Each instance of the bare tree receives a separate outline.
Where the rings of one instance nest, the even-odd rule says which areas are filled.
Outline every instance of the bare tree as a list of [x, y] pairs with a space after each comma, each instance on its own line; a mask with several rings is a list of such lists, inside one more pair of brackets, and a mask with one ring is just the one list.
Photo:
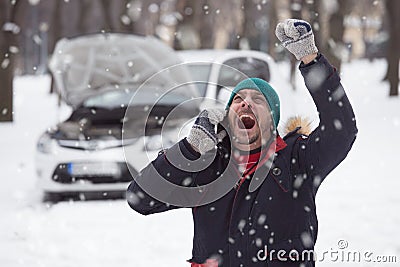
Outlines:
[[[303, 0], [291, 0], [290, 10], [291, 12], [291, 17], [295, 19], [300, 19], [302, 18]], [[293, 89], [296, 90], [296, 74], [297, 66], [298, 64], [296, 59], [292, 56], [290, 58], [290, 85], [291, 83]]]
[[117, 32], [130, 32], [130, 26], [131, 22], [128, 17], [124, 16], [128, 2], [127, 0], [116, 0], [112, 1], [106, 0], [100, 0], [101, 7], [104, 19], [104, 27], [106, 31]]
[[0, 90], [0, 121], [13, 121], [13, 90], [14, 62], [14, 55], [18, 50], [16, 34], [19, 34], [19, 27], [14, 21], [16, 9], [18, 5], [18, 1], [14, 2], [6, 1], [0, 1], [0, 27], [1, 25], [0, 34], [0, 83], [1, 83]]
[[160, 4], [161, 0], [145, 1], [140, 0], [130, 1], [131, 4], [127, 14], [130, 14], [131, 22], [132, 20], [133, 33], [141, 35], [154, 35], [156, 27], [159, 21], [160, 10]]
[[325, 25], [322, 20], [322, 16], [320, 15], [322, 10], [322, 2], [320, 1], [305, 1], [305, 5], [307, 10], [308, 10], [308, 17], [307, 19], [310, 23], [313, 28], [313, 31], [315, 39], [316, 44], [319, 50], [323, 53], [325, 53], [326, 49], [326, 42], [324, 41], [326, 33]]
[[201, 48], [213, 48], [214, 42], [214, 21], [215, 23], [213, 11], [211, 13], [210, 6], [208, 0], [195, 0], [194, 3], [195, 21], [196, 27], [200, 34]]
[[400, 45], [400, 16], [399, 18], [400, 10], [400, 1], [396, 0], [386, 0], [386, 11], [388, 19], [389, 25], [389, 43], [386, 56], [388, 64], [387, 77], [389, 81], [390, 87], [389, 96], [399, 96], [399, 67], [400, 53], [399, 49]]
[[246, 40], [247, 40], [248, 45], [248, 49], [249, 48], [253, 50], [258, 50], [260, 47], [260, 35], [259, 31], [256, 26], [255, 22], [259, 15], [257, 11], [257, 6], [254, 2], [253, 0], [244, 0], [243, 3], [243, 10], [244, 16], [243, 27], [243, 31], [242, 38]]
[[341, 65], [344, 49], [343, 37], [345, 28], [344, 27], [344, 19], [351, 9], [352, 3], [348, 0], [337, 0], [337, 5], [334, 11], [329, 18], [329, 32], [330, 36], [326, 45], [327, 49], [326, 50], [327, 55], [333, 66], [337, 67], [337, 69], [340, 74]]
[[109, 31], [113, 31], [113, 21], [112, 17], [111, 8], [112, 4], [116, 1], [102, 0], [100, 0], [101, 5], [103, 10], [104, 26], [105, 29], [103, 30]]
[[279, 42], [278, 41], [275, 34], [275, 28], [278, 22], [277, 9], [276, 0], [270, 0], [269, 2], [268, 15], [269, 20], [268, 35], [268, 52], [272, 57], [276, 59], [275, 47], [275, 43]]
[[175, 48], [180, 49], [194, 49], [201, 48], [203, 42], [201, 33], [202, 31], [202, 27], [201, 22], [203, 1], [185, 0], [178, 0], [177, 5], [177, 11], [182, 15], [182, 19], [181, 23], [177, 27], [177, 34], [175, 44]]
[[[84, 33], [88, 32], [86, 25], [86, 21], [88, 18], [91, 10], [90, 3], [86, 0], [82, 0], [79, 2], [79, 6], [78, 29], [80, 33]], [[107, 17], [105, 17], [105, 23], [107, 26]], [[61, 4], [57, 4], [58, 10]], [[58, 25], [61, 27], [62, 27], [62, 25]]]
[[344, 50], [345, 49], [343, 41], [344, 29], [344, 21], [345, 17], [350, 11], [353, 5], [353, 1], [345, 0], [335, 0], [330, 2], [316, 1], [306, 1], [306, 5], [308, 6], [309, 14], [309, 19], [313, 27], [314, 34], [316, 43], [319, 50], [328, 57], [331, 62], [338, 70], [340, 73], [341, 62]]
[[208, 17], [211, 17], [215, 21], [213, 29], [213, 37], [214, 43], [213, 48], [218, 49], [230, 48], [235, 47], [236, 49], [239, 45], [238, 35], [241, 31], [242, 19], [241, 0], [230, 1], [228, 0], [224, 0], [222, 1], [210, 1], [210, 5]]

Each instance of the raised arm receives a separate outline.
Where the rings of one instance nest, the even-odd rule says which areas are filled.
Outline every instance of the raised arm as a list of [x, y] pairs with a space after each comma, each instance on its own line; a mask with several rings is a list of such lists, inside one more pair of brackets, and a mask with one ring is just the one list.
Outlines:
[[318, 110], [320, 122], [317, 128], [311, 133], [309, 137], [300, 138], [296, 144], [294, 151], [294, 156], [298, 160], [297, 164], [312, 183], [316, 192], [320, 183], [326, 176], [331, 171], [346, 157], [351, 148], [356, 137], [357, 131], [354, 112], [341, 83], [340, 78], [336, 70], [323, 55], [318, 53], [311, 27], [307, 22], [301, 20], [289, 19], [277, 25], [276, 34], [282, 45], [288, 49], [297, 59], [302, 61], [299, 68], [304, 78], [305, 84], [311, 95]]
[[314, 61], [307, 64], [301, 63], [300, 70], [304, 78], [307, 87], [313, 99], [318, 111], [320, 121], [318, 126], [310, 135], [307, 139], [302, 139], [302, 144], [299, 149], [304, 149], [307, 171], [322, 180], [331, 171], [345, 158], [350, 150], [358, 132], [356, 125], [355, 116], [352, 107], [341, 83], [340, 78], [336, 70], [327, 60], [323, 55], [319, 54]]

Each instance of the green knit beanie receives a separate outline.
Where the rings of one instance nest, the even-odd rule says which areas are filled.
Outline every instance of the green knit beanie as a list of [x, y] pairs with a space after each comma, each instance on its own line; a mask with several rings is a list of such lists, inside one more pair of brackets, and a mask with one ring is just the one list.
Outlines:
[[229, 109], [234, 97], [240, 90], [247, 89], [252, 89], [257, 90], [263, 94], [266, 99], [270, 109], [274, 121], [275, 127], [277, 127], [280, 119], [280, 102], [279, 97], [276, 92], [269, 83], [259, 78], [248, 78], [238, 83], [233, 90], [225, 109]]

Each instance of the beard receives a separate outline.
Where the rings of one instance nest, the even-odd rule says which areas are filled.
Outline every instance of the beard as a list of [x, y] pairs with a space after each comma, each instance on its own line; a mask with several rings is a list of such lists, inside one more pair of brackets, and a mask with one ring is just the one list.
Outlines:
[[236, 134], [234, 137], [234, 139], [236, 143], [245, 145], [249, 145], [254, 143], [258, 140], [259, 136], [259, 133], [257, 133], [252, 136], [246, 136], [248, 135], [238, 137]]

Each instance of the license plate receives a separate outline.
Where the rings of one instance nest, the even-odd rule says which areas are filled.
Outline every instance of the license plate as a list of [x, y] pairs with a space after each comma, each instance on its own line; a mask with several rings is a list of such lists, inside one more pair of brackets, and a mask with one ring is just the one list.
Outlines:
[[118, 177], [121, 175], [121, 171], [117, 163], [111, 162], [90, 162], [84, 163], [78, 162], [80, 163], [69, 163], [67, 167], [68, 167], [68, 173], [72, 176], [77, 176], [75, 177], [84, 176], [109, 176]]

